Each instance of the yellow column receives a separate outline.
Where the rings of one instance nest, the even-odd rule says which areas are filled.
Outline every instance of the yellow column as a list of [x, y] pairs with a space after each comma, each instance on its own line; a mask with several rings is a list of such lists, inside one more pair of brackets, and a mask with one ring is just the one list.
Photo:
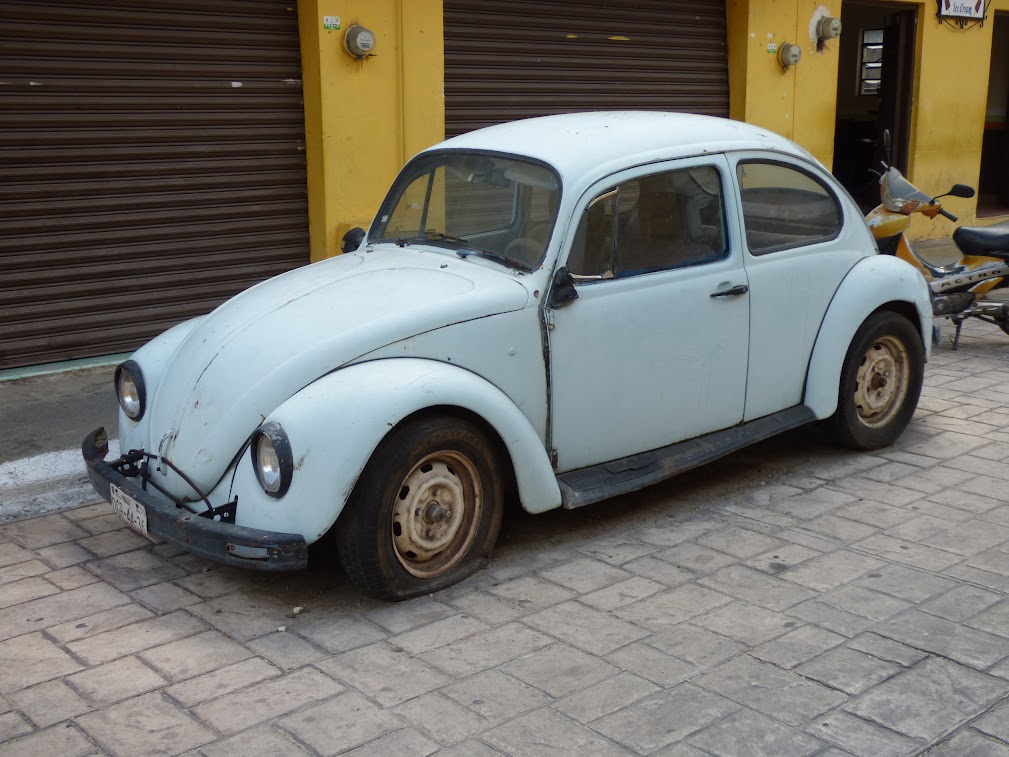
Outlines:
[[[988, 87], [994, 10], [997, 4], [993, 2], [987, 23], [968, 29], [956, 29], [937, 21], [934, 5], [926, 5], [919, 14], [908, 172], [910, 180], [923, 192], [933, 194], [945, 192], [953, 183], [965, 183], [976, 188], [978, 184]], [[914, 215], [910, 234], [914, 239], [948, 237], [956, 226], [975, 223], [976, 217], [976, 199], [968, 200], [949, 198], [948, 209], [960, 217], [957, 225], [939, 216], [933, 221]]]
[[836, 118], [839, 39], [818, 42], [816, 24], [823, 17], [841, 18], [841, 0], [799, 0], [794, 42], [802, 48], [802, 58], [795, 71], [795, 97], [792, 139], [807, 149], [828, 168], [832, 167]]
[[794, 119], [795, 75], [798, 67], [783, 70], [774, 51], [785, 42], [795, 43], [796, 15], [796, 0], [727, 0], [727, 22], [730, 74], [730, 114], [732, 118], [767, 128], [786, 137], [792, 137]]
[[[802, 145], [829, 167], [832, 159], [834, 126], [836, 108], [837, 42], [828, 42], [818, 50], [815, 21], [825, 15], [839, 17], [841, 0], [727, 0], [727, 11], [730, 81], [730, 114], [732, 118], [765, 127]], [[797, 44], [803, 52], [799, 64], [786, 70], [779, 64], [776, 51], [784, 43]]]
[[[442, 0], [298, 0], [305, 106], [311, 260], [316, 261], [339, 253], [342, 235], [353, 226], [368, 227], [392, 179], [407, 159], [418, 151], [444, 138]], [[358, 62], [343, 48], [346, 31], [353, 24], [362, 24], [375, 34], [374, 56]], [[324, 17], [339, 17], [340, 29], [326, 29]]]

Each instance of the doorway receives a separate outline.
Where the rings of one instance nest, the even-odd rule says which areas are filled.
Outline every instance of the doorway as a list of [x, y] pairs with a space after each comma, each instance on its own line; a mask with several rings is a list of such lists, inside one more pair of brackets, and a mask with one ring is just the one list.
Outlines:
[[1009, 130], [1007, 126], [1009, 107], [1009, 13], [995, 13], [994, 21], [988, 95], [982, 147], [977, 212], [978, 217], [1009, 214], [1009, 139]]
[[891, 163], [906, 174], [910, 132], [914, 68], [914, 52], [917, 12], [905, 5], [845, 2], [842, 9], [844, 34], [840, 37], [834, 155], [834, 174], [866, 212], [879, 203], [878, 178], [871, 173], [885, 157], [882, 136], [885, 129], [892, 134]]

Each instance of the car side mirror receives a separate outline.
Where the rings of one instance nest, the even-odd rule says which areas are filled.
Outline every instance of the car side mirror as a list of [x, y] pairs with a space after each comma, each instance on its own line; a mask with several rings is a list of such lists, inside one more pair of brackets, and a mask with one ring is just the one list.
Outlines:
[[569, 270], [566, 266], [562, 266], [555, 273], [548, 301], [548, 305], [555, 309], [561, 308], [578, 298], [578, 294], [571, 274]]
[[342, 239], [341, 250], [344, 254], [352, 252], [358, 249], [366, 235], [365, 230], [360, 227], [354, 227], [345, 233]]

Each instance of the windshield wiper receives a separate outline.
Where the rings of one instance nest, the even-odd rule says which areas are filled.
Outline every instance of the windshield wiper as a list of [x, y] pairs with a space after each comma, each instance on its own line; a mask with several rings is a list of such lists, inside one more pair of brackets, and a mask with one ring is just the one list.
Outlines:
[[430, 230], [423, 233], [425, 235], [406, 238], [399, 238], [394, 241], [399, 247], [405, 247], [411, 243], [420, 241], [439, 242], [445, 242], [463, 247], [463, 249], [457, 249], [456, 253], [460, 258], [465, 259], [471, 255], [476, 255], [483, 258], [488, 259], [510, 268], [525, 270], [520, 263], [499, 253], [474, 247], [469, 240], [441, 232]]
[[446, 241], [468, 246], [470, 244], [469, 240], [459, 237], [435, 231], [426, 231], [424, 235], [426, 240]]
[[522, 270], [526, 270], [517, 261], [495, 252], [480, 249], [470, 248], [463, 250], [458, 250], [456, 253], [460, 258], [465, 259], [469, 256], [474, 254], [480, 257], [494, 261], [507, 267]]
[[422, 235], [406, 238], [398, 238], [394, 241], [399, 247], [404, 247], [413, 242], [422, 241], [436, 241], [449, 242], [469, 247], [469, 240], [459, 237], [432, 230], [428, 230]]

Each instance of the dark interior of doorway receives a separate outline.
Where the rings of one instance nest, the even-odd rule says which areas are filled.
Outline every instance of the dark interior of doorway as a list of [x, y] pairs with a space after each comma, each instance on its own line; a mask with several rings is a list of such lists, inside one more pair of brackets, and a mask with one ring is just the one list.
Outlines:
[[1009, 119], [1006, 114], [1009, 110], [1009, 13], [995, 13], [994, 21], [988, 95], [981, 158], [977, 212], [978, 217], [1009, 214]]
[[914, 49], [917, 11], [903, 4], [845, 2], [842, 7], [843, 33], [839, 39], [837, 103], [833, 168], [834, 174], [866, 212], [879, 203], [878, 175], [873, 175], [883, 157], [883, 132], [888, 129], [893, 136], [892, 162], [906, 174], [914, 76]]

